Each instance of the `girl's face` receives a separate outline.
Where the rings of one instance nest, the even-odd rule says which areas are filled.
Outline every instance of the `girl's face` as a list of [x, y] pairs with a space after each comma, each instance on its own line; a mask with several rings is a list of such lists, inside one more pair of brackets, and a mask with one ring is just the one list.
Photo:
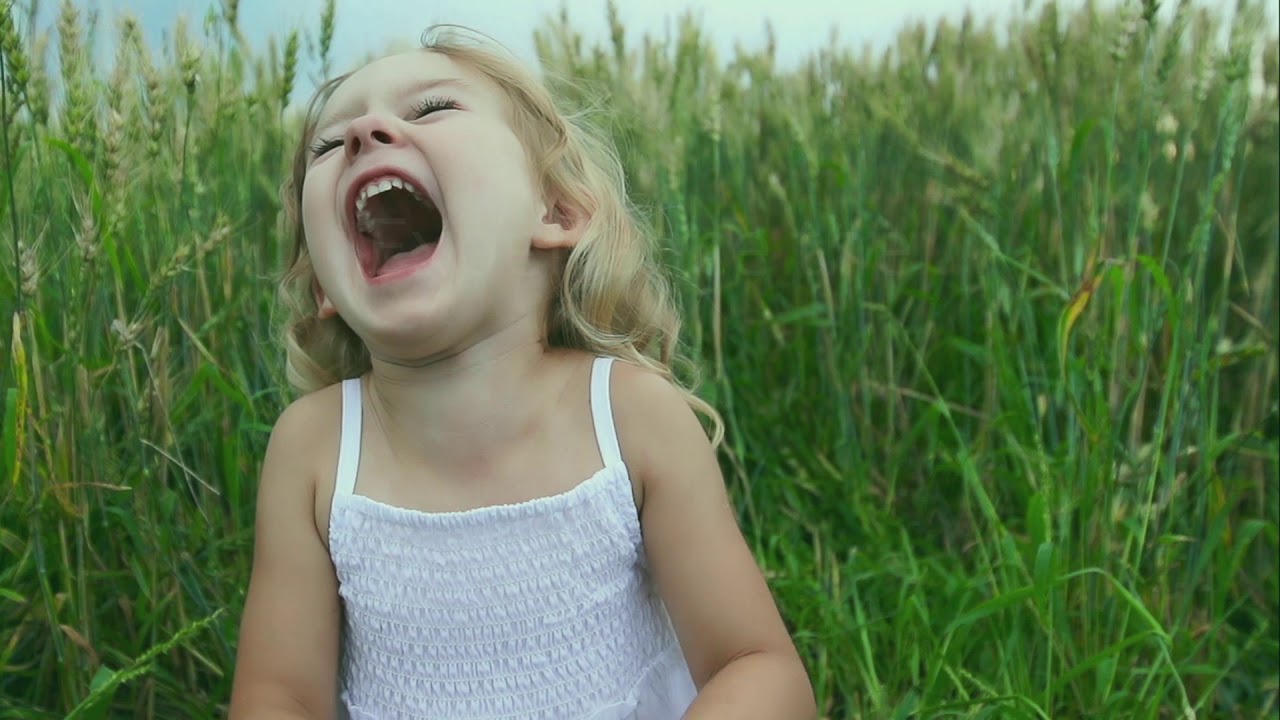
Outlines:
[[337, 88], [320, 112], [302, 192], [302, 224], [318, 284], [316, 294], [322, 318], [338, 314], [365, 341], [374, 357], [406, 362], [460, 349], [502, 329], [527, 321], [539, 327], [549, 283], [544, 264], [535, 260], [537, 250], [569, 246], [574, 231], [561, 226], [542, 198], [524, 147], [511, 126], [509, 99], [493, 81], [445, 56], [425, 51], [412, 51], [378, 60], [358, 70]]

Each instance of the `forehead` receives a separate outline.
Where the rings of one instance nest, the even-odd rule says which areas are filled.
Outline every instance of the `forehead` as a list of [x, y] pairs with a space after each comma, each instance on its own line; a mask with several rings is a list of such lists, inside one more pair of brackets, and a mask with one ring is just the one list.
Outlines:
[[396, 108], [425, 91], [453, 92], [465, 91], [469, 97], [484, 96], [500, 101], [501, 91], [490, 79], [466, 65], [439, 53], [426, 50], [414, 50], [384, 57], [369, 63], [353, 73], [337, 86], [320, 110], [317, 119], [317, 129], [347, 122], [377, 107]]

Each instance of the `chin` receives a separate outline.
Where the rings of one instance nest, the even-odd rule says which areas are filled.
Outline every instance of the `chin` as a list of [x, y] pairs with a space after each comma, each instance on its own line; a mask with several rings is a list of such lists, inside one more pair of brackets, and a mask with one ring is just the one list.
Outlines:
[[359, 333], [367, 346], [373, 351], [374, 355], [402, 360], [429, 357], [449, 352], [462, 338], [464, 328], [457, 315], [444, 305], [426, 304], [419, 299], [415, 307], [384, 307], [376, 312], [376, 317], [366, 319]]

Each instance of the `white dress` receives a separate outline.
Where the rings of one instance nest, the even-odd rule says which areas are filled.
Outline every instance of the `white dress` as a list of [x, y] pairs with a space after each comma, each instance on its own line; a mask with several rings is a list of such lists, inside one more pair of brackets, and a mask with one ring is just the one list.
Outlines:
[[610, 358], [598, 358], [592, 368], [590, 407], [604, 467], [568, 492], [515, 504], [484, 507], [461, 512], [430, 513], [392, 506], [355, 493], [362, 410], [359, 378], [343, 382], [342, 438], [330, 522], [330, 552], [337, 574], [344, 613], [339, 704], [352, 720], [418, 718], [536, 720], [678, 720], [697, 693], [664, 607], [649, 576], [628, 470], [621, 457], [612, 416], [609, 388]]

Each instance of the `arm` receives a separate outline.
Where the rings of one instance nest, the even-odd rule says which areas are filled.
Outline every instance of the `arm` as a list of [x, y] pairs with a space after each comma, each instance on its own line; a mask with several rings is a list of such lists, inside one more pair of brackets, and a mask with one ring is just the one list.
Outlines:
[[619, 364], [615, 388], [623, 453], [641, 485], [642, 507], [641, 520], [646, 549], [661, 596], [669, 611], [699, 693], [684, 720], [731, 718], [738, 720], [815, 718], [817, 713], [810, 680], [785, 627], [766, 582], [740, 532], [714, 453], [700, 424], [680, 393], [663, 379], [633, 367]]
[[315, 525], [315, 464], [307, 459], [314, 456], [315, 423], [311, 418], [318, 416], [312, 396], [294, 403], [282, 414], [273, 431], [264, 460], [256, 512], [254, 560], [241, 627], [230, 712], [230, 720], [331, 720], [335, 715], [340, 610], [335, 572]]

